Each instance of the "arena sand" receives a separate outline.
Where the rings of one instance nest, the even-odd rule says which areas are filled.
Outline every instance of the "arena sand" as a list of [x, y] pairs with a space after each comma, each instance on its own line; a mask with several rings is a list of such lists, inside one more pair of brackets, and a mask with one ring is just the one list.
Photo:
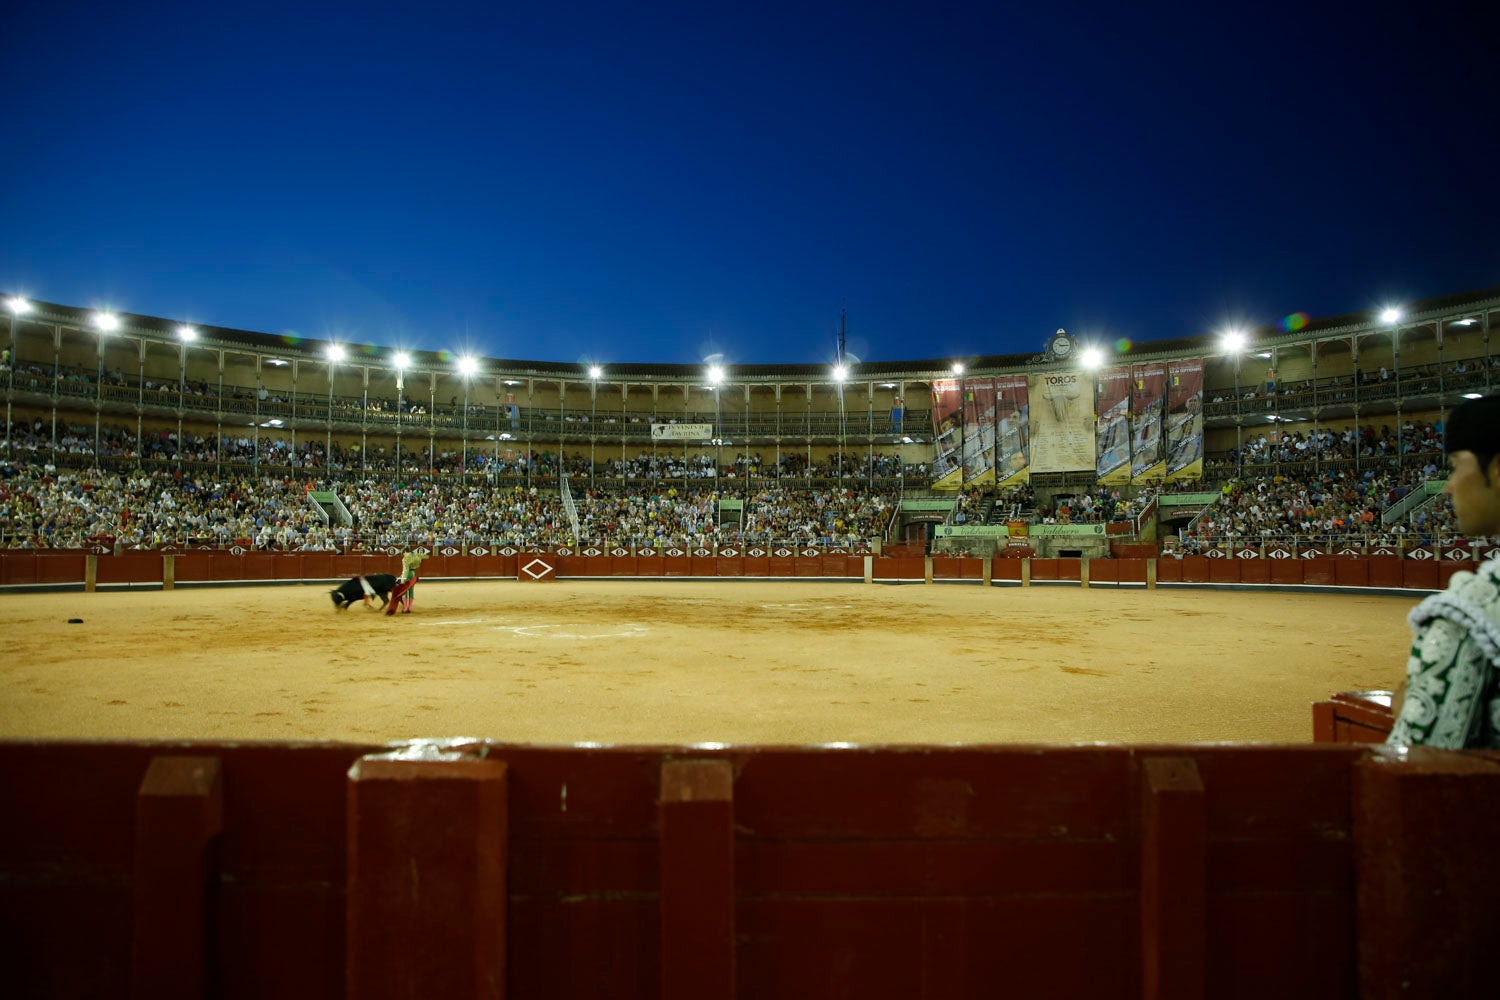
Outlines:
[[1115, 589], [776, 583], [562, 581], [545, 585], [493, 582], [422, 582], [413, 614], [388, 617], [361, 608], [335, 613], [323, 586], [1, 595], [7, 641], [0, 677], [0, 738], [212, 739], [385, 741], [432, 736], [473, 736], [513, 742], [685, 743], [1309, 741], [1312, 702], [1337, 691], [1393, 687], [1400, 679], [1409, 642], [1404, 616], [1418, 597]]

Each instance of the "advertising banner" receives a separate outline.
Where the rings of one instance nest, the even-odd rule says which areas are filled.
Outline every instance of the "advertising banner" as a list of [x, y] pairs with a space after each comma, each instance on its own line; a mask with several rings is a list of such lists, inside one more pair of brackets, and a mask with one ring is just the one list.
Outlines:
[[964, 483], [988, 483], [994, 481], [994, 452], [996, 427], [995, 406], [995, 385], [990, 379], [962, 382], [964, 402], [963, 453]]
[[1094, 385], [1092, 375], [1075, 371], [1065, 371], [1050, 374], [1030, 376], [1029, 394], [1038, 403], [1030, 415], [1031, 450], [1030, 467], [1032, 472], [1088, 471], [1095, 468]]
[[1096, 375], [1096, 475], [1099, 482], [1108, 485], [1126, 484], [1130, 477], [1130, 435], [1129, 412], [1131, 381], [1129, 367], [1113, 367], [1100, 370]]
[[997, 483], [1014, 485], [1026, 482], [1029, 477], [1030, 447], [1029, 383], [1026, 375], [999, 377], [995, 382], [995, 403], [996, 439], [994, 465]]
[[1162, 433], [1165, 405], [1166, 375], [1165, 366], [1160, 364], [1132, 365], [1130, 414], [1132, 431], [1131, 456], [1131, 477], [1133, 482], [1159, 481], [1164, 476], [1165, 458]]
[[935, 381], [932, 385], [932, 410], [934, 453], [932, 472], [933, 486], [940, 489], [956, 489], [962, 474], [960, 468], [961, 457], [959, 450], [961, 439], [962, 404], [959, 381], [954, 379]]
[[1198, 359], [1168, 363], [1168, 403], [1166, 423], [1166, 477], [1168, 481], [1201, 479], [1203, 471], [1203, 422], [1202, 405], [1203, 383], [1203, 361]]
[[653, 440], [682, 441], [705, 441], [713, 438], [713, 425], [707, 424], [667, 424], [653, 423], [651, 427]]

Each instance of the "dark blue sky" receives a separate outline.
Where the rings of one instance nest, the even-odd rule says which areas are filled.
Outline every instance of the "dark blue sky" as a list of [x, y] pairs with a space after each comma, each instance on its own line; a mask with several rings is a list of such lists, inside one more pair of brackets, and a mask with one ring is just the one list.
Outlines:
[[66, 5], [28, 0], [0, 12], [0, 289], [44, 299], [272, 332], [524, 359], [695, 362], [718, 350], [731, 362], [816, 362], [832, 356], [841, 302], [848, 305], [851, 349], [867, 361], [1032, 351], [1060, 324], [1083, 336], [1145, 340], [1206, 332], [1232, 321], [1270, 323], [1298, 309], [1319, 316], [1500, 283], [1500, 108], [1493, 43], [1500, 23], [1473, 4], [1401, 14], [1355, 4], [1331, 14], [1261, 5], [1130, 6], [786, 4], [502, 4], [465, 11], [443, 4]]

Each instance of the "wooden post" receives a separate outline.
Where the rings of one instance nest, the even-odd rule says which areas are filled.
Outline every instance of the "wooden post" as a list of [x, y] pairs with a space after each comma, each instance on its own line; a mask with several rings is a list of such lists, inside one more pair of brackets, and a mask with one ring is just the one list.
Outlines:
[[97, 581], [97, 555], [93, 553], [86, 554], [85, 573], [85, 593], [96, 593]]
[[665, 1000], [732, 1000], [735, 991], [734, 838], [733, 770], [727, 760], [667, 761], [661, 771], [660, 827], [661, 997]]
[[222, 830], [223, 800], [220, 759], [213, 757], [161, 756], [152, 759], [137, 794], [132, 894], [132, 955], [130, 995], [137, 998], [198, 998], [214, 992], [206, 981], [207, 919], [215, 873], [212, 869], [210, 843]]
[[166, 554], [163, 558], [163, 590], [171, 590], [175, 589], [175, 554]]
[[1031, 584], [1031, 557], [1026, 557], [1021, 560], [1021, 585], [1028, 588]]
[[347, 791], [346, 995], [349, 999], [459, 997], [499, 1000], [505, 996], [507, 809], [507, 767], [503, 762], [445, 753], [435, 757], [405, 758], [398, 755], [372, 755], [359, 759], [350, 770]]
[[1142, 1000], [1201, 1000], [1206, 994], [1206, 834], [1203, 784], [1192, 758], [1157, 757], [1142, 761], [1141, 844], [1141, 871], [1140, 876]]
[[1491, 949], [1497, 928], [1495, 900], [1500, 897], [1500, 867], [1494, 863], [1495, 830], [1500, 829], [1500, 756], [1419, 748], [1377, 751], [1353, 764], [1353, 815], [1359, 996], [1373, 1000], [1385, 998], [1487, 996], [1496, 992]]
[[1157, 558], [1152, 558], [1146, 559], [1146, 585], [1147, 589], [1156, 589], [1157, 583]]

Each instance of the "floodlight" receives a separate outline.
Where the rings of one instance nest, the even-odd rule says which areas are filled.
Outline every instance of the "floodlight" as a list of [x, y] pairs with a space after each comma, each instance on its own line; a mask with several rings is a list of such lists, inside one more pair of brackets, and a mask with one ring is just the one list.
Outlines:
[[476, 359], [468, 355], [463, 355], [458, 360], [458, 366], [460, 373], [466, 376], [470, 376], [476, 373], [478, 369], [478, 363]]
[[1380, 313], [1380, 318], [1383, 323], [1392, 324], [1399, 322], [1402, 317], [1402, 311], [1396, 307], [1387, 307]]
[[1453, 321], [1452, 325], [1465, 326], [1470, 326], [1479, 321], [1475, 318], [1470, 317], [1464, 319]]
[[841, 383], [845, 381], [848, 375], [848, 370], [846, 366], [842, 364], [837, 364], [833, 369], [832, 373], [835, 380]]
[[589, 378], [596, 380], [602, 377], [603, 371], [601, 367], [597, 365], [590, 365], [589, 370]]
[[16, 296], [8, 299], [6, 303], [6, 308], [15, 315], [22, 315], [30, 312], [32, 308], [31, 302], [22, 297]]
[[93, 318], [94, 325], [102, 332], [112, 332], [118, 329], [120, 324], [118, 317], [111, 313], [96, 313]]
[[178, 335], [181, 340], [187, 342], [196, 340], [197, 336], [197, 331], [191, 325], [183, 325], [178, 328]]
[[957, 375], [961, 375], [964, 374], [965, 368], [964, 364], [960, 362], [955, 362], [952, 367], [952, 372]]
[[343, 360], [345, 352], [343, 346], [334, 342], [326, 347], [326, 356], [330, 362], [335, 362]]
[[1480, 399], [1484, 398], [1482, 394], [1478, 393], [1465, 393], [1462, 398], [1469, 399]]
[[1221, 339], [1221, 346], [1226, 353], [1232, 353], [1241, 350], [1245, 347], [1247, 339], [1244, 333], [1237, 329], [1232, 329], [1223, 333]]
[[1080, 363], [1086, 369], [1094, 369], [1099, 367], [1103, 363], [1104, 357], [1103, 351], [1097, 347], [1087, 347], [1080, 353]]
[[404, 369], [410, 365], [410, 356], [405, 352], [398, 352], [393, 355], [391, 360], [397, 369]]
[[718, 365], [711, 365], [708, 370], [708, 377], [711, 384], [716, 385], [720, 384], [723, 380], [725, 376], [724, 369]]

